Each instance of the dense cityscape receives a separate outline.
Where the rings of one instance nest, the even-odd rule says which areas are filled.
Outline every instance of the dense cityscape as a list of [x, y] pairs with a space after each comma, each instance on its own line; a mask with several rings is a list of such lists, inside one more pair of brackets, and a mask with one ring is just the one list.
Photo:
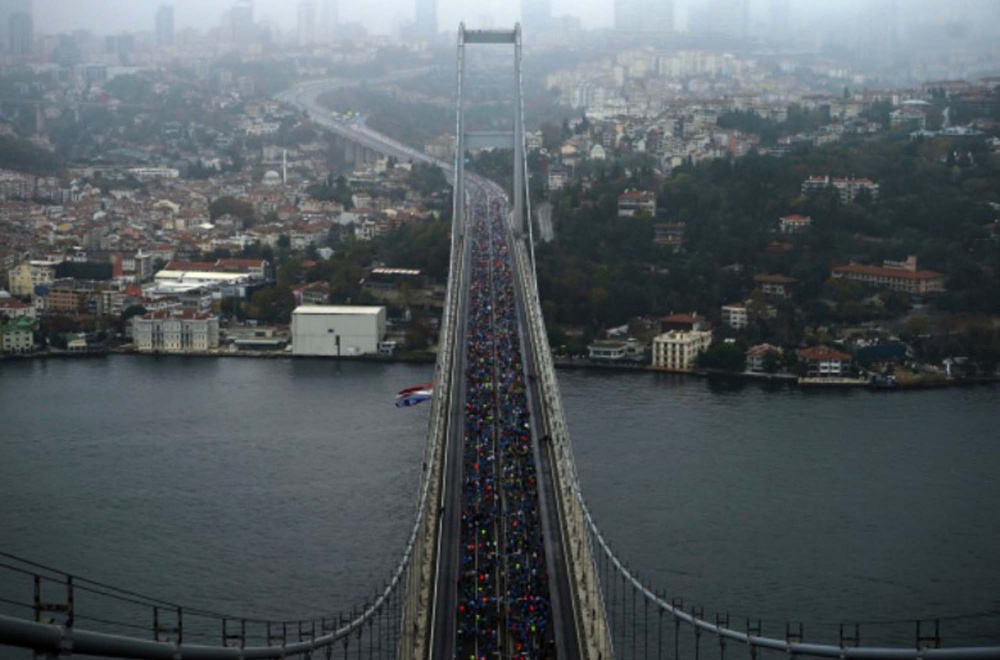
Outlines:
[[[841, 379], [845, 383], [930, 383], [992, 375], [1000, 358], [995, 323], [998, 194], [995, 184], [1000, 80], [996, 45], [987, 43], [902, 66], [903, 37], [893, 28], [917, 17], [892, 17], [879, 50], [851, 59], [835, 44], [822, 44], [820, 54], [805, 54], [758, 37], [737, 2], [698, 32], [699, 17], [666, 48], [653, 35], [673, 31], [672, 14], [658, 26], [634, 27], [642, 6], [620, 2], [615, 30], [583, 31], [578, 22], [543, 11], [525, 17], [529, 68], [527, 147], [535, 167], [530, 190], [538, 212], [540, 282], [553, 346], [570, 364], [624, 364], [679, 371], [725, 371]], [[366, 82], [327, 96], [330, 107], [444, 160], [452, 158], [451, 84], [440, 70], [445, 38], [416, 22], [391, 39], [366, 34], [363, 26], [337, 23], [335, 3], [300, 3], [297, 29], [290, 33], [254, 17], [252, 3], [238, 2], [207, 33], [176, 29], [170, 4], [150, 16], [151, 31], [114, 35], [33, 33], [31, 16], [9, 9], [2, 101], [0, 194], [6, 355], [113, 350], [232, 353], [273, 351], [304, 355], [418, 357], [432, 349], [444, 287], [451, 191], [436, 168], [377, 156], [333, 139], [272, 95], [297, 81], [333, 75]], [[351, 346], [310, 344], [305, 336], [324, 322], [313, 306], [332, 304], [329, 314], [352, 314], [370, 336]], [[473, 150], [473, 166], [508, 179], [503, 152]], [[505, 105], [490, 104], [485, 87], [474, 97], [484, 122], [502, 126]], [[788, 12], [773, 2], [770, 28], [787, 35]], [[412, 76], [390, 75], [404, 61]]]
[[787, 657], [969, 660], [1000, 656], [998, 637], [996, 387], [1000, 380], [1000, 4], [995, 0], [520, 0], [394, 0], [358, 4], [327, 0], [0, 0], [0, 475], [5, 503], [0, 550], [0, 646], [20, 657], [349, 658], [568, 660], [675, 658]]

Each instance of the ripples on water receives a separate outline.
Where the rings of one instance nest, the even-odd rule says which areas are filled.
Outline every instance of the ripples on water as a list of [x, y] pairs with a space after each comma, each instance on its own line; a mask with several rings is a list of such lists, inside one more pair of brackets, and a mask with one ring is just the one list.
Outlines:
[[[429, 379], [431, 367], [317, 361], [112, 358], [96, 360], [5, 363], [0, 368], [0, 488], [3, 497], [0, 548], [75, 572], [189, 604], [243, 614], [297, 617], [349, 607], [368, 596], [390, 574], [410, 531], [428, 408], [396, 410], [391, 403], [397, 389]], [[754, 384], [734, 385], [666, 375], [560, 372], [560, 379], [585, 493], [599, 524], [621, 554], [659, 587], [715, 610], [779, 621], [805, 620], [808, 633], [826, 623], [1000, 610], [998, 392], [994, 387], [877, 395], [866, 391], [808, 391]], [[945, 644], [998, 642], [1000, 617], [956, 626]]]

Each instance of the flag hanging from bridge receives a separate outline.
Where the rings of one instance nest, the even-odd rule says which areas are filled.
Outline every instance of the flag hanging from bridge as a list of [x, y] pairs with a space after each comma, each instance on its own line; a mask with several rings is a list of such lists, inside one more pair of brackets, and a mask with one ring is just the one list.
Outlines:
[[424, 384], [406, 388], [400, 391], [396, 397], [395, 406], [400, 408], [405, 407], [411, 407], [430, 399], [433, 393], [433, 383], [426, 383]]

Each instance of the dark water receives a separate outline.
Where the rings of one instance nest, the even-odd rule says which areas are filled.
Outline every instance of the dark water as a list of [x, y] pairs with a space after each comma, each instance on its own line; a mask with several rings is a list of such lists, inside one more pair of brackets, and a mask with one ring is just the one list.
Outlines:
[[[410, 532], [428, 409], [396, 410], [391, 401], [397, 389], [428, 380], [432, 367], [314, 361], [113, 358], [93, 360], [4, 363], [0, 372], [0, 548], [81, 574], [189, 604], [248, 615], [299, 617], [346, 608], [365, 598], [392, 571]], [[621, 554], [659, 587], [714, 610], [751, 614], [775, 625], [788, 619], [805, 621], [808, 632], [842, 620], [898, 619], [1000, 610], [1000, 389], [980, 388], [909, 393], [813, 392], [655, 375], [561, 372], [560, 378], [585, 493], [599, 523]], [[945, 623], [945, 644], [1000, 642], [1000, 617]]]

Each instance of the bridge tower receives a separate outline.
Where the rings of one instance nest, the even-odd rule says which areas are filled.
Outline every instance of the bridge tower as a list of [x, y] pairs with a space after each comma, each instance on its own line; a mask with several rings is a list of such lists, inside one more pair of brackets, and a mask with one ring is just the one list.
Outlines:
[[[523, 116], [522, 81], [521, 65], [522, 61], [522, 48], [521, 29], [518, 23], [513, 30], [467, 30], [463, 22], [458, 30], [458, 98], [457, 107], [455, 183], [456, 197], [455, 212], [460, 220], [465, 218], [465, 154], [467, 149], [489, 147], [513, 150], [513, 226], [517, 232], [523, 233], [524, 229], [526, 198], [526, 170]], [[466, 46], [474, 44], [499, 45], [512, 45], [514, 49], [514, 77], [513, 81], [514, 105], [513, 131], [468, 132], [465, 128], [465, 97]], [[465, 223], [459, 222], [460, 227]]]

